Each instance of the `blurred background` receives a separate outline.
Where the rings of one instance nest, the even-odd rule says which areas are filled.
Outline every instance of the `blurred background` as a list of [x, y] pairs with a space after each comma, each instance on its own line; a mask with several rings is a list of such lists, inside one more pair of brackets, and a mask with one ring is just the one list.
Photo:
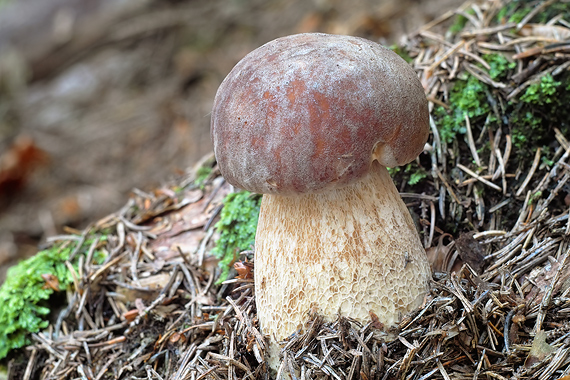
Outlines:
[[280, 36], [303, 32], [322, 32], [362, 36], [387, 45], [393, 44], [425, 23], [460, 5], [459, 0], [74, 0], [0, 0], [0, 283], [8, 266], [35, 253], [44, 238], [62, 232], [63, 225], [80, 229], [124, 205], [132, 188], [150, 190], [161, 182], [181, 174], [211, 150], [209, 135], [209, 113], [217, 86], [240, 58], [258, 46]]

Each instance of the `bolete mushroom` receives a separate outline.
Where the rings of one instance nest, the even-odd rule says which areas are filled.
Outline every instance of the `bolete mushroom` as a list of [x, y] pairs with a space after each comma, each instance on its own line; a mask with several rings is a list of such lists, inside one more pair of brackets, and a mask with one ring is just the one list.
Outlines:
[[412, 68], [394, 52], [368, 40], [347, 36], [313, 33], [288, 36], [271, 41], [250, 53], [235, 66], [219, 87], [212, 110], [211, 135], [220, 171], [227, 181], [237, 187], [263, 194], [255, 245], [255, 285], [258, 317], [261, 329], [274, 342], [282, 340], [301, 327], [309, 309], [315, 309], [330, 321], [340, 314], [367, 324], [372, 311], [386, 327], [394, 326], [402, 315], [420, 306], [427, 291], [431, 272], [425, 253], [408, 210], [399, 195], [386, 168], [409, 163], [421, 153], [429, 133], [427, 101], [421, 84]]

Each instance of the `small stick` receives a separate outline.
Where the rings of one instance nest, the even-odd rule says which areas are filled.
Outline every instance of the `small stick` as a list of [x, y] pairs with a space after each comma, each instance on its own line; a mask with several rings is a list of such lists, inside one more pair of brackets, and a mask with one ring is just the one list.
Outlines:
[[524, 181], [520, 188], [517, 191], [515, 195], [520, 196], [523, 192], [530, 181], [535, 172], [538, 167], [540, 161], [541, 153], [541, 148], [539, 147], [536, 152], [531, 168]]
[[[467, 38], [479, 36], [484, 35], [494, 34], [501, 31], [508, 30], [512, 28], [517, 25], [514, 23], [506, 23], [506, 24], [493, 27], [482, 28], [478, 30], [465, 32], [461, 33], [460, 37], [465, 38]], [[477, 43], [481, 45], [481, 42]]]
[[468, 142], [469, 147], [474, 160], [478, 167], [481, 167], [481, 163], [477, 151], [473, 137], [471, 127], [470, 121], [468, 116], [466, 112], [464, 115], [466, 124], [466, 127]]
[[29, 380], [31, 377], [32, 371], [35, 365], [37, 353], [38, 349], [34, 347], [33, 349], [32, 347], [32, 352], [27, 364], [23, 378], [23, 380]]
[[526, 196], [523, 204], [523, 208], [520, 211], [519, 217], [513, 228], [513, 231], [516, 231], [523, 222], [527, 214], [528, 210], [531, 191], [527, 191], [527, 195]]
[[442, 182], [454, 200], [457, 204], [461, 204], [461, 203], [457, 196], [446, 180], [440, 172], [439, 170], [435, 169], [437, 174], [439, 178]]
[[491, 236], [502, 236], [506, 234], [506, 232], [502, 230], [487, 230], [489, 231], [484, 231], [473, 235], [473, 238], [477, 240], [478, 239]]
[[505, 174], [506, 174], [505, 164], [498, 148], [495, 152], [497, 160], [499, 164], [499, 168], [501, 175], [503, 194], [506, 194], [507, 186]]
[[548, 0], [537, 6], [530, 11], [516, 26], [517, 31], [520, 31], [533, 17], [539, 13], [545, 8], [558, 1], [559, 0]]
[[487, 180], [482, 177], [461, 164], [457, 164], [458, 169], [459, 168], [476, 179], [490, 187], [498, 191], [502, 191], [501, 187]]
[[511, 202], [511, 198], [507, 198], [495, 205], [489, 209], [489, 213], [491, 213], [491, 214], [495, 212], [501, 208], [505, 206]]
[[433, 72], [437, 67], [454, 53], [460, 49], [466, 42], [465, 40], [461, 40], [445, 52], [441, 57], [428, 67], [427, 72], [429, 73], [433, 73]]
[[431, 201], [429, 202], [430, 206], [430, 228], [428, 240], [425, 248], [430, 248], [433, 241], [433, 238], [435, 230], [435, 226], [436, 212], [434, 202]]

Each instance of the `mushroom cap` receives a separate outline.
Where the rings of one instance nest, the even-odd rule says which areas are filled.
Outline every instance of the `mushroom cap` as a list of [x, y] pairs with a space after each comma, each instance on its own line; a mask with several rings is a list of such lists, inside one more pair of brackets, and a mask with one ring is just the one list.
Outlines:
[[429, 134], [429, 117], [427, 101], [421, 84], [414, 70], [397, 54], [371, 41], [356, 37], [315, 33], [307, 33], [278, 38], [254, 50], [238, 62], [219, 87], [214, 102], [211, 121], [211, 136], [220, 171], [229, 183], [237, 187], [259, 193], [288, 194], [317, 192], [345, 185], [364, 176], [375, 159], [383, 166], [403, 165], [415, 159], [422, 151]]

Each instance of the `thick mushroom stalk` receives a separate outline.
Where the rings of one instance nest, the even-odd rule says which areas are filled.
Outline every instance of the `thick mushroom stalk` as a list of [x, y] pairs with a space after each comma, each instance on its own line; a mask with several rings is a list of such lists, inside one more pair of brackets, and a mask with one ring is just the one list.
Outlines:
[[375, 313], [384, 325], [393, 326], [403, 315], [420, 306], [426, 293], [431, 272], [413, 222], [386, 169], [375, 161], [369, 173], [353, 184], [323, 192], [290, 196], [264, 195], [262, 203], [256, 239], [255, 276], [257, 311], [262, 331], [277, 341], [282, 340], [300, 327], [307, 318], [307, 311], [314, 307], [328, 320], [333, 320], [339, 315], [348, 316], [365, 324], [370, 320], [370, 312]]

